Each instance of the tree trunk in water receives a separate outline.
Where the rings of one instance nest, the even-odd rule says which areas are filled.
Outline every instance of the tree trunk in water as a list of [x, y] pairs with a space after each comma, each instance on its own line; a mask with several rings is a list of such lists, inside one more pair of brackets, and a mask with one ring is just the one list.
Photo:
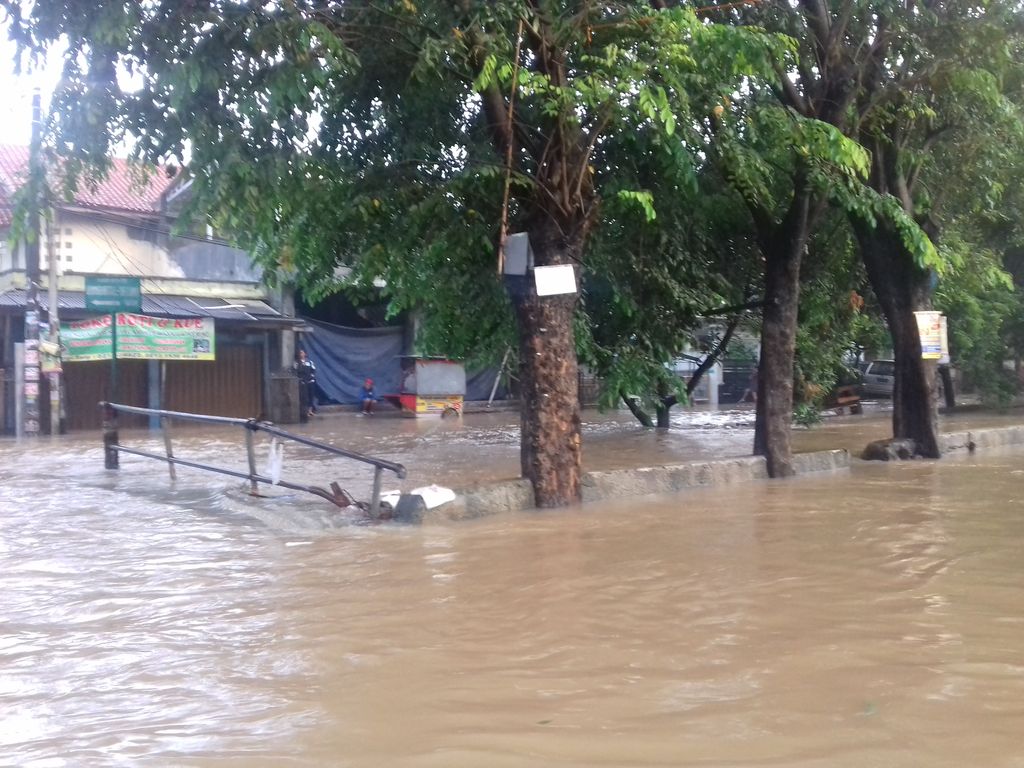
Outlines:
[[862, 222], [854, 222], [854, 228], [868, 276], [888, 324], [892, 340], [895, 365], [895, 377], [893, 391], [893, 438], [914, 440], [919, 454], [928, 458], [939, 458], [941, 454], [938, 443], [935, 386], [936, 367], [934, 361], [922, 360], [921, 346], [915, 311], [928, 309], [930, 305], [930, 273], [916, 265], [903, 246], [898, 234], [881, 222], [874, 227]]
[[[532, 274], [518, 279], [520, 288], [512, 293], [519, 334], [521, 405], [521, 467], [523, 476], [532, 482], [537, 507], [558, 507], [578, 502], [581, 497], [581, 423], [578, 390], [578, 370], [573, 323], [577, 294], [537, 297], [534, 279]], [[529, 228], [529, 237], [538, 266], [572, 263], [583, 243], [566, 243], [556, 227], [548, 224]]]
[[791, 426], [793, 406], [793, 371], [800, 284], [800, 267], [810, 228], [809, 218], [810, 198], [806, 192], [798, 190], [787, 215], [771, 234], [762, 238], [761, 248], [765, 258], [765, 304], [762, 317], [761, 354], [758, 371], [757, 406], [755, 426], [754, 454], [766, 456], [768, 476], [775, 478], [793, 475], [791, 440]]
[[656, 424], [658, 429], [669, 429], [671, 426], [670, 413], [671, 405], [664, 402], [658, 404], [656, 412]]
[[[725, 352], [743, 316], [737, 313], [729, 322], [721, 339], [712, 351], [708, 353], [690, 377], [686, 384], [687, 402], [692, 403], [692, 395], [707, 372], [712, 369]], [[662, 429], [669, 429], [671, 425], [671, 408], [679, 402], [677, 395], [669, 393], [663, 384], [659, 389], [659, 399], [657, 409], [657, 428]]]
[[939, 372], [943, 385], [943, 393], [945, 406], [950, 409], [955, 408], [956, 404], [953, 378], [950, 368], [948, 364], [939, 365]]
[[670, 409], [677, 401], [675, 394], [670, 394], [667, 386], [663, 382], [659, 387], [656, 411], [657, 429], [670, 429]]
[[653, 428], [654, 424], [647, 412], [643, 409], [635, 396], [628, 395], [624, 392], [620, 392], [620, 397], [624, 403], [638, 421], [646, 428]]

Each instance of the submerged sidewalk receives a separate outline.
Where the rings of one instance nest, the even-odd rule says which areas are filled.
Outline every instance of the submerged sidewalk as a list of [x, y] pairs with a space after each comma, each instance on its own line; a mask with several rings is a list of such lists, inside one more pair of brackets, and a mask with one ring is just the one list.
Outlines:
[[[692, 488], [731, 485], [767, 478], [764, 459], [752, 456], [754, 410], [750, 406], [719, 410], [675, 408], [670, 431], [643, 429], [628, 413], [584, 411], [583, 502], [679, 492]], [[519, 416], [512, 410], [467, 414], [460, 420], [410, 419], [386, 412], [368, 419], [342, 413], [311, 429], [333, 433], [349, 446], [354, 438], [363, 442], [369, 454], [386, 447], [387, 457], [405, 464], [411, 473], [406, 489], [434, 483], [457, 489], [460, 498], [427, 514], [428, 519], [460, 519], [534, 507], [531, 485], [519, 477]], [[874, 404], [862, 415], [829, 416], [811, 429], [795, 427], [792, 434], [797, 473], [846, 471], [870, 441], [891, 437], [891, 412], [884, 405]], [[939, 417], [945, 452], [965, 451], [970, 443], [982, 449], [992, 446], [1024, 444], [1024, 409], [1012, 409], [1002, 414], [970, 406]]]
[[[678, 493], [694, 488], [723, 486], [768, 479], [765, 459], [760, 455], [596, 472], [586, 472], [582, 479], [584, 503], [598, 501]], [[521, 511], [536, 507], [529, 481], [521, 479], [481, 485], [459, 491], [457, 500], [428, 514], [437, 519], [465, 519], [511, 511]], [[973, 428], [944, 433], [940, 437], [940, 446], [944, 455], [998, 448], [1024, 445], [1024, 425]], [[847, 470], [854, 459], [846, 448], [794, 453], [793, 464], [796, 475]]]

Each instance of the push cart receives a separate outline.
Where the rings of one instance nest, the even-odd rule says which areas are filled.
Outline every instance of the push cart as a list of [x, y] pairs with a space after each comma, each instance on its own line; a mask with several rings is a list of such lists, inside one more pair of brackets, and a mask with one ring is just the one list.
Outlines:
[[399, 408], [406, 414], [413, 417], [436, 416], [444, 417], [461, 415], [466, 388], [466, 377], [462, 362], [440, 357], [400, 356], [402, 386], [399, 393], [381, 395], [384, 399]]

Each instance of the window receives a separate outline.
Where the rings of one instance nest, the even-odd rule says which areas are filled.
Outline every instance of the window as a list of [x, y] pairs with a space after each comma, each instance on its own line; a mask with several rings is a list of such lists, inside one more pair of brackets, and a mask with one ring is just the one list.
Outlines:
[[871, 364], [869, 371], [872, 375], [885, 376], [894, 376], [894, 365], [893, 361], [876, 361]]
[[64, 233], [67, 237], [72, 235], [72, 230], [69, 226], [64, 229]]
[[128, 236], [133, 240], [147, 242], [153, 244], [157, 244], [158, 231], [153, 227], [145, 227], [141, 226], [127, 225], [126, 228]]

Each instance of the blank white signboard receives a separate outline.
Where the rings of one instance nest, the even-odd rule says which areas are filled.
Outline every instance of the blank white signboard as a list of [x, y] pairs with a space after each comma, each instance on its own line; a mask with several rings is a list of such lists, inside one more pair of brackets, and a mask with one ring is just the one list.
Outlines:
[[566, 294], [573, 294], [577, 292], [574, 272], [572, 264], [543, 266], [534, 268], [537, 296], [543, 296]]

